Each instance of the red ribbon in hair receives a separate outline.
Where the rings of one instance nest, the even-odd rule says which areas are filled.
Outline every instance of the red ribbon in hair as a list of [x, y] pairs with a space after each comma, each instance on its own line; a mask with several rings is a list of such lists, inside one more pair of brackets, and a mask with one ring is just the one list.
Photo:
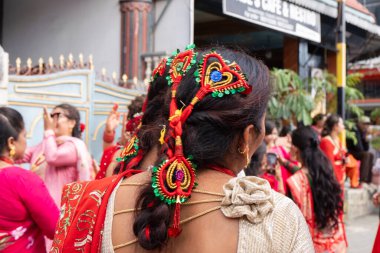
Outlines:
[[84, 123], [80, 123], [79, 129], [80, 127], [80, 132], [83, 132], [84, 131], [86, 127]]
[[150, 237], [150, 227], [148, 224], [145, 229], [145, 235], [148, 241], [149, 239], [149, 242], [151, 238]]
[[134, 117], [129, 120], [126, 125], [126, 131], [135, 133], [137, 129], [141, 122], [143, 115], [138, 115]]

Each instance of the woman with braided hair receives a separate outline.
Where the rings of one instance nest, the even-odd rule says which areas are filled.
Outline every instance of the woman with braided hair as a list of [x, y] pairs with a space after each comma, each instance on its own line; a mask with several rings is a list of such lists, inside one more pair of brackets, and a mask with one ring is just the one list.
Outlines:
[[[163, 128], [163, 118], [161, 114], [162, 109], [161, 107], [164, 102], [165, 94], [168, 87], [165, 79], [161, 77], [165, 68], [166, 58], [163, 58], [162, 62], [153, 72], [153, 85], [150, 86], [147, 96], [143, 95], [135, 98], [132, 103], [128, 108], [128, 115], [124, 118], [121, 142], [113, 146], [107, 146], [103, 153], [100, 164], [100, 170], [95, 179], [101, 179], [124, 171], [127, 169], [138, 168], [144, 152], [147, 153], [154, 148], [153, 154], [157, 153], [156, 147], [158, 143], [158, 136]], [[115, 115], [117, 108], [114, 108], [107, 120], [107, 124], [115, 125], [115, 118], [120, 117]], [[128, 154], [130, 150], [129, 144], [140, 146], [140, 151], [133, 149], [131, 153], [136, 152], [136, 156]], [[108, 138], [106, 130], [103, 137], [105, 143], [105, 137]], [[126, 118], [129, 121], [125, 124]], [[138, 144], [134, 142], [139, 141], [141, 142]], [[112, 140], [115, 137], [113, 133]], [[141, 102], [142, 98], [145, 100]]]
[[[73, 217], [65, 213], [59, 223], [55, 244], [51, 252], [73, 252], [78, 249], [84, 252], [144, 252], [148, 250], [173, 252], [313, 252], [312, 242], [305, 221], [296, 205], [286, 197], [271, 190], [267, 181], [254, 177], [238, 179], [234, 176], [249, 163], [250, 158], [263, 139], [263, 128], [266, 106], [270, 94], [268, 69], [263, 64], [243, 53], [221, 48], [210, 50], [194, 50], [191, 45], [185, 52], [177, 52], [166, 62], [166, 71], [160, 73], [171, 89], [166, 92], [166, 103], [160, 106], [166, 122], [161, 135], [157, 136], [163, 145], [159, 148], [158, 159], [152, 152], [144, 153], [141, 159], [155, 160], [154, 165], [149, 170], [130, 177], [135, 159], [139, 158], [139, 151], [135, 157], [126, 160], [126, 170], [110, 183], [106, 191], [98, 192], [89, 197], [81, 198], [79, 207], [99, 194], [99, 212], [89, 212], [87, 208]], [[63, 198], [78, 199], [75, 194], [79, 187], [72, 185], [63, 194]], [[149, 163], [140, 163], [138, 168], [144, 170]], [[137, 153], [132, 148], [125, 154], [130, 155]], [[89, 227], [84, 229], [83, 219], [88, 221]], [[139, 133], [144, 130], [144, 113], [143, 123]], [[97, 189], [89, 184], [87, 188]], [[81, 229], [77, 234], [75, 226]], [[156, 86], [154, 81], [149, 88]], [[71, 202], [70, 207], [78, 203]], [[97, 182], [104, 182], [107, 178]]]
[[290, 190], [292, 198], [298, 206], [303, 214], [309, 227], [310, 232], [314, 243], [315, 252], [346, 252], [347, 244], [343, 220], [343, 203], [340, 186], [332, 172], [334, 168], [328, 158], [319, 147], [319, 137], [315, 131], [310, 127], [302, 127], [295, 130], [292, 134], [292, 141], [291, 154], [302, 164], [302, 168], [298, 170], [287, 180], [287, 184]]

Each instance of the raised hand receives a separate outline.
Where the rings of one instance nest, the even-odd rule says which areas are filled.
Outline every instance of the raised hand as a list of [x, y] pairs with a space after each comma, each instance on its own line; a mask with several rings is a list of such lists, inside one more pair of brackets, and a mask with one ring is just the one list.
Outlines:
[[118, 105], [119, 104], [115, 103], [112, 110], [110, 112], [107, 119], [106, 124], [105, 130], [109, 133], [113, 133], [118, 126], [120, 122], [120, 113], [116, 110], [118, 109]]
[[127, 118], [127, 114], [125, 112], [123, 115], [122, 128], [121, 133], [121, 137], [119, 142], [121, 145], [125, 145], [130, 139], [131, 138], [131, 134], [130, 133], [126, 131]]
[[54, 129], [54, 124], [53, 120], [48, 112], [47, 108], [48, 107], [44, 106], [43, 111], [44, 128], [45, 132], [46, 130], [50, 130]]

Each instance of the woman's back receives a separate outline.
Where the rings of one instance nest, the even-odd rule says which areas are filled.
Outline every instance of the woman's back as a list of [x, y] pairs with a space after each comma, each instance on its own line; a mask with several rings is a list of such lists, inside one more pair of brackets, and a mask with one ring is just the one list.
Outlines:
[[[295, 204], [285, 197], [273, 192], [267, 181], [254, 177], [239, 178], [233, 177], [249, 164], [249, 160], [263, 139], [263, 129], [265, 113], [270, 91], [268, 68], [263, 64], [241, 52], [222, 48], [214, 49], [194, 50], [194, 45], [189, 45], [184, 52], [176, 52], [153, 71], [152, 80], [149, 90], [162, 87], [159, 83], [170, 85], [164, 94], [165, 102], [156, 103], [147, 101], [147, 110], [152, 107], [160, 107], [162, 111], [157, 113], [161, 118], [150, 126], [144, 126], [148, 113], [144, 114], [140, 136], [135, 136], [129, 144], [124, 157], [127, 169], [117, 177], [106, 178], [94, 183], [75, 183], [64, 188], [63, 203], [70, 202], [74, 205], [64, 205], [66, 211], [60, 222], [55, 248], [61, 252], [72, 252], [78, 250], [85, 252], [114, 252], [140, 252], [144, 249], [169, 252], [313, 252], [312, 242], [304, 219]], [[153, 165], [152, 171], [125, 179], [128, 175], [138, 172], [130, 168], [147, 169], [142, 161], [149, 158], [149, 154], [153, 154], [148, 165]], [[158, 153], [150, 151], [156, 146]]]
[[[297, 207], [287, 198], [270, 190], [270, 186], [264, 180], [253, 177], [242, 179], [237, 179], [216, 171], [205, 170], [199, 173], [198, 179], [199, 185], [194, 191], [190, 200], [181, 209], [182, 232], [177, 238], [168, 240], [167, 244], [163, 247], [163, 252], [301, 252], [313, 252], [310, 236], [305, 222]], [[149, 182], [149, 173], [143, 173], [122, 181], [116, 192], [114, 204], [111, 198], [108, 204], [107, 216], [105, 226], [105, 234], [103, 240], [103, 252], [110, 252], [110, 248], [114, 248], [116, 252], [145, 252], [138, 244], [132, 230], [133, 226], [135, 203], [139, 193], [140, 185]], [[111, 239], [106, 232], [108, 228], [112, 230]], [[110, 207], [114, 205], [113, 213]], [[161, 252], [158, 250], [146, 252]], [[108, 227], [112, 222], [112, 228]], [[112, 241], [112, 246], [108, 243]]]

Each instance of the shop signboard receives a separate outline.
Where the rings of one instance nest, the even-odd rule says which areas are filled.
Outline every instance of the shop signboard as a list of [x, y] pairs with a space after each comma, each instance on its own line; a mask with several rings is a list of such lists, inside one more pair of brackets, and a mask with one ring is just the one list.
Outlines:
[[223, 0], [223, 10], [224, 14], [269, 28], [296, 36], [316, 42], [321, 43], [321, 35], [320, 14], [314, 11], [302, 7], [284, 0]]

